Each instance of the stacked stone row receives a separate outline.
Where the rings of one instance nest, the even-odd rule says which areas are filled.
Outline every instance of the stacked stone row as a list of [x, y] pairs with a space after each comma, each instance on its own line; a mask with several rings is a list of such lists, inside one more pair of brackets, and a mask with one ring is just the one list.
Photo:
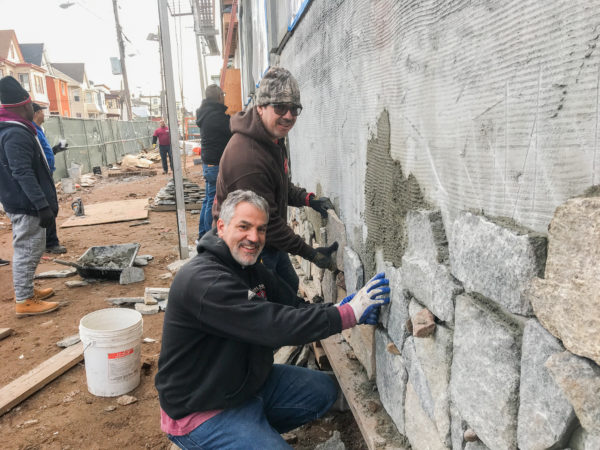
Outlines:
[[[390, 280], [392, 303], [383, 309], [378, 327], [357, 327], [343, 333], [370, 378], [375, 378], [381, 401], [400, 433], [406, 436], [414, 449], [521, 449], [525, 450], [559, 448], [600, 449], [600, 279], [597, 267], [600, 250], [600, 198], [573, 199], [557, 209], [547, 237], [524, 229], [506, 220], [496, 220], [464, 211], [450, 221], [447, 234], [440, 211], [410, 211], [406, 218], [408, 245], [399, 268], [386, 261], [381, 251], [376, 253], [377, 271], [384, 270]], [[360, 255], [347, 245], [344, 223], [330, 210], [326, 230], [320, 230], [321, 243], [339, 241], [338, 267], [344, 268], [346, 290], [349, 294], [360, 288], [365, 281]], [[337, 301], [336, 281], [328, 270], [320, 274], [324, 301]], [[311, 231], [310, 215], [299, 213], [296, 217], [301, 229]]]

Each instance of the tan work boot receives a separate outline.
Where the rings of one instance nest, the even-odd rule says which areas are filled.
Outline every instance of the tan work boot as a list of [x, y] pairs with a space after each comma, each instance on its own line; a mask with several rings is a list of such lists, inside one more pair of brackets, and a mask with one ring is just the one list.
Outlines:
[[50, 302], [44, 301], [35, 296], [27, 299], [23, 302], [16, 302], [16, 316], [21, 317], [45, 314], [55, 310], [59, 307], [59, 303], [55, 302]]
[[52, 288], [39, 288], [41, 289], [34, 288], [34, 297], [36, 297], [40, 300], [44, 300], [54, 295], [55, 293], [54, 289]]

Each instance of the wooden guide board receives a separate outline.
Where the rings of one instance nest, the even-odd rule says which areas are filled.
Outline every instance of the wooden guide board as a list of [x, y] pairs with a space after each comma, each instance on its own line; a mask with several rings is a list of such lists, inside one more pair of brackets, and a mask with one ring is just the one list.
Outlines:
[[4, 414], [30, 396], [75, 365], [83, 359], [83, 345], [81, 342], [68, 348], [53, 356], [25, 374], [0, 389], [0, 415]]
[[127, 200], [115, 201], [91, 204], [84, 204], [85, 216], [76, 216], [74, 215], [61, 224], [61, 228], [119, 222], [145, 219], [149, 216], [147, 207], [148, 203], [148, 199], [135, 199], [133, 200]]

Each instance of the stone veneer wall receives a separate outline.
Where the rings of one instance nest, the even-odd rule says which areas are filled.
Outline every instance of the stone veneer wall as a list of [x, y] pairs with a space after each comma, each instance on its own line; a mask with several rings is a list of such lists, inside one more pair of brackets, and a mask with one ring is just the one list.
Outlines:
[[[579, 198], [568, 201], [558, 208], [546, 237], [503, 220], [462, 212], [449, 224], [444, 224], [440, 212], [431, 210], [409, 211], [406, 216], [407, 249], [398, 268], [385, 261], [381, 249], [374, 255], [378, 271], [384, 270], [390, 280], [392, 303], [381, 311], [380, 326], [360, 326], [342, 333], [371, 378], [375, 381], [381, 401], [400, 433], [406, 436], [414, 449], [521, 449], [526, 450], [551, 449], [600, 450], [600, 279], [598, 265], [600, 258], [600, 198]], [[344, 271], [343, 279], [303, 262], [304, 273], [319, 281], [325, 301], [336, 302], [345, 293], [337, 288], [345, 281], [346, 293], [355, 292], [371, 274], [365, 273], [358, 253], [348, 246], [345, 226], [331, 210], [325, 227], [314, 230], [315, 218], [312, 211], [295, 210], [292, 214], [298, 230], [317, 246], [339, 241], [338, 267]], [[450, 241], [446, 240], [445, 226], [452, 227]]]

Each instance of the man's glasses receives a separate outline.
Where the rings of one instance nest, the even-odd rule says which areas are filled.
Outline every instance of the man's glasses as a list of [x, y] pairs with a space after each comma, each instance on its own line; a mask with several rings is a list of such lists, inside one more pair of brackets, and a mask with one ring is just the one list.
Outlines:
[[296, 117], [300, 114], [302, 110], [302, 106], [294, 104], [288, 103], [270, 103], [269, 105], [273, 106], [274, 111], [277, 115], [282, 116], [286, 115], [289, 110], [292, 116]]

